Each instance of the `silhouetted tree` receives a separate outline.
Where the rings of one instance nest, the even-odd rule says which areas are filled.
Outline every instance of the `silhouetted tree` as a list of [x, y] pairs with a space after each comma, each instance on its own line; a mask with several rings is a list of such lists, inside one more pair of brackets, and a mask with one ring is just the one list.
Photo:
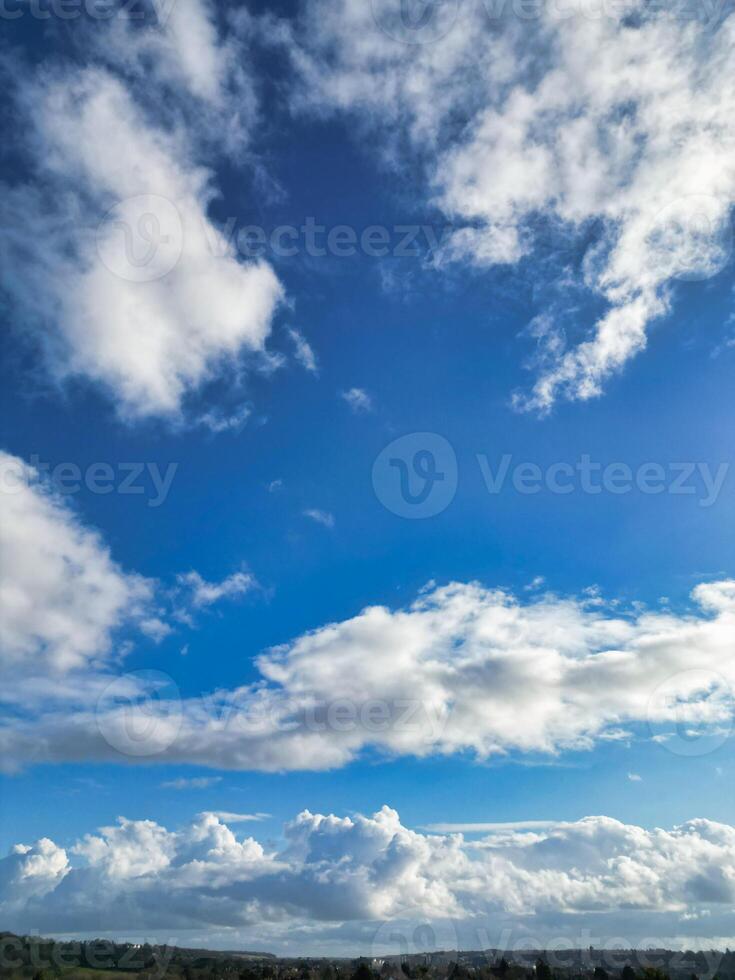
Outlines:
[[642, 974], [644, 980], [669, 980], [668, 974], [656, 967], [645, 967]]
[[368, 965], [364, 960], [360, 960], [357, 966], [352, 980], [375, 980], [374, 974]]
[[552, 972], [547, 962], [539, 957], [535, 965], [537, 980], [552, 980]]

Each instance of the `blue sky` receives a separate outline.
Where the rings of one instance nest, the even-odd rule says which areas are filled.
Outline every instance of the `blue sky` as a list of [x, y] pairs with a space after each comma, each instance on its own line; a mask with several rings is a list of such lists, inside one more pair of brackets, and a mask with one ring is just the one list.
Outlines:
[[[2, 448], [13, 473], [30, 463], [9, 500], [7, 679], [0, 828], [2, 850], [50, 837], [55, 847], [13, 854], [0, 877], [11, 925], [44, 931], [141, 933], [141, 919], [92, 918], [81, 901], [90, 873], [133, 889], [120, 869], [125, 846], [154, 856], [141, 874], [154, 877], [185, 862], [195, 815], [244, 815], [227, 833], [253, 837], [290, 866], [295, 888], [303, 891], [314, 854], [338, 861], [314, 825], [306, 858], [283, 829], [302, 810], [346, 818], [394, 807], [403, 824], [357, 822], [350, 832], [420, 847], [434, 826], [554, 821], [548, 841], [573, 868], [582, 818], [599, 815], [629, 828], [603, 824], [619, 856], [633, 857], [633, 833], [708, 821], [676, 837], [722, 848], [719, 859], [694, 849], [693, 867], [725, 865], [727, 887], [735, 888], [735, 845], [715, 823], [734, 835], [732, 710], [733, 390], [732, 169], [700, 132], [680, 160], [660, 149], [664, 97], [654, 86], [640, 95], [640, 145], [658, 147], [577, 200], [563, 162], [550, 172], [534, 163], [549, 138], [528, 130], [505, 198], [479, 167], [516, 145], [429, 115], [435, 110], [400, 84], [449, 40], [406, 47], [380, 30], [382, 14], [356, 28], [347, 3], [331, 27], [309, 32], [319, 4], [277, 13], [215, 10], [196, 0], [178, 0], [171, 21], [63, 21], [13, 20], [2, 58], [16, 120], [36, 119], [4, 149], [6, 215], [24, 225], [3, 234], [6, 357], [2, 379]], [[364, 738], [348, 746], [328, 731], [313, 749], [274, 737], [275, 762], [204, 730], [211, 692], [258, 691], [298, 698], [381, 698], [437, 696], [436, 662], [443, 663], [447, 726], [433, 744]], [[370, 924], [391, 916], [496, 923], [515, 911], [498, 898], [481, 910], [448, 877], [445, 901], [411, 898], [424, 865], [386, 897], [351, 898], [343, 923], [320, 897], [293, 914], [292, 933], [313, 950], [370, 948]], [[161, 671], [192, 733], [140, 757], [120, 752], [117, 721], [103, 691], [132, 672], [144, 703], [152, 674]], [[161, 194], [162, 180], [185, 225], [181, 258], [151, 281], [134, 282], [135, 266], [109, 285], [107, 261], [127, 261], [114, 228], [137, 228], [136, 194]], [[286, 949], [285, 916], [237, 911], [243, 887], [231, 858], [227, 890], [235, 909], [217, 923], [198, 912], [195, 887], [183, 917], [149, 929], [225, 945], [253, 940]], [[685, 882], [679, 895], [640, 900], [662, 938], [735, 936], [721, 897], [700, 899]], [[691, 60], [732, 58], [727, 16], [693, 41], [676, 18], [655, 14], [638, 28], [661, 38], [673, 80], [687, 78]], [[301, 227], [310, 220], [325, 229], [382, 227], [393, 250], [413, 227], [419, 255], [308, 255]], [[217, 229], [232, 243], [246, 226], [295, 229], [296, 255], [203, 255]], [[566, 30], [592, 45], [590, 25], [547, 25], [516, 39], [510, 17], [504, 43], [523, 46], [532, 73], [545, 71], [547, 33], [556, 29], [561, 72]], [[423, 518], [401, 496], [398, 457], [420, 495], [426, 451], [448, 498]], [[582, 691], [572, 661], [620, 649], [634, 663], [629, 672]], [[576, 110], [624, 157], [624, 127], [593, 90]], [[625, 327], [612, 326], [620, 361], [611, 367], [599, 338], [609, 313], [637, 317], [644, 306], [645, 350], [627, 344]], [[727, 107], [732, 90], [702, 81], [675, 107], [684, 121], [705, 106]], [[649, 708], [662, 684], [690, 706], [695, 734], [677, 737], [677, 716]], [[596, 471], [616, 465], [625, 492], [586, 492], [577, 467], [586, 457]], [[466, 120], [486, 96], [473, 72], [451, 67]], [[133, 822], [124, 841], [102, 832], [109, 864], [80, 840], [122, 817]], [[42, 855], [50, 869], [29, 899], [23, 854]], [[499, 71], [501, 41], [483, 37], [477, 75]], [[528, 913], [522, 928], [563, 929], [565, 911]], [[657, 243], [637, 228], [684, 201]], [[85, 481], [95, 463], [110, 467], [110, 493], [93, 492]], [[609, 928], [633, 929], [617, 893], [610, 897]], [[614, 56], [628, 28], [608, 17], [603, 42]], [[64, 888], [81, 895], [78, 920], [60, 914]], [[495, 617], [506, 602], [519, 614], [513, 640]], [[365, 31], [380, 53], [363, 65], [354, 30]], [[668, 196], [649, 198], [669, 165], [679, 167]], [[512, 130], [512, 97], [485, 105]], [[598, 332], [590, 368], [568, 359]], [[505, 459], [508, 473], [497, 493], [489, 491], [482, 471], [496, 473]], [[552, 492], [544, 481], [558, 463], [569, 492]], [[653, 467], [660, 493], [641, 491], [642, 468]], [[702, 157], [712, 165], [686, 183], [685, 168]], [[486, 846], [530, 851], [542, 843], [526, 840]], [[180, 837], [147, 839], [147, 820]], [[367, 606], [391, 610], [379, 623], [363, 617]], [[427, 256], [426, 227], [445, 244]], [[556, 628], [580, 632], [566, 651]], [[616, 214], [593, 197], [625, 199]], [[474, 687], [488, 699], [467, 716]], [[566, 657], [570, 677], [559, 682], [557, 656]], [[704, 211], [711, 224], [702, 240], [695, 221]], [[119, 135], [121, 163], [104, 155]], [[254, 902], [277, 902], [266, 883]], [[151, 481], [170, 467], [164, 494]], [[141, 492], [120, 492], [126, 472]], [[507, 682], [519, 660], [528, 678]], [[462, 230], [486, 236], [468, 248]], [[543, 180], [557, 189], [537, 200]]]

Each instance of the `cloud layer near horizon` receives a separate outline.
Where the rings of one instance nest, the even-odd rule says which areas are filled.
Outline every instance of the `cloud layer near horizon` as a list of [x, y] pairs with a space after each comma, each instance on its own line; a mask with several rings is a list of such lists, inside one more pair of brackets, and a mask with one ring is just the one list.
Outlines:
[[227, 825], [226, 816], [205, 811], [190, 824], [174, 832], [150, 820], [125, 820], [85, 836], [66, 850], [45, 838], [31, 845], [19, 844], [0, 863], [0, 910], [5, 928], [65, 933], [135, 932], [149, 936], [195, 929], [249, 930], [254, 927], [261, 944], [288, 929], [309, 929], [312, 942], [328, 941], [333, 924], [373, 922], [373, 953], [383, 952], [389, 936], [378, 928], [380, 922], [405, 918], [436, 922], [461, 920], [491, 923], [509, 916], [521, 923], [532, 915], [543, 931], [553, 922], [561, 930], [590, 913], [596, 919], [598, 936], [626, 921], [631, 943], [653, 924], [671, 931], [660, 935], [695, 934], [697, 915], [710, 915], [717, 926], [735, 931], [735, 828], [699, 818], [672, 829], [647, 830], [600, 815], [527, 833], [501, 829], [472, 842], [460, 835], [426, 835], [404, 827], [395, 811], [385, 806], [371, 817], [320, 815], [304, 811], [286, 826], [281, 846], [267, 848], [250, 836], [239, 838]]

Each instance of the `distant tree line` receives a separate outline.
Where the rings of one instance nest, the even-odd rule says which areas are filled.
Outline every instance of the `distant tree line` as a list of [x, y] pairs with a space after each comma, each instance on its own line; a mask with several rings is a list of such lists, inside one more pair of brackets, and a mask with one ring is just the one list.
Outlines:
[[[735, 980], [735, 952], [719, 952], [567, 950], [548, 955], [544, 951], [516, 953], [493, 951], [447, 951], [380, 958], [280, 958], [268, 953], [240, 951], [218, 951], [146, 944], [117, 943], [102, 939], [80, 942], [64, 942], [0, 932], [0, 980], [123, 980], [122, 973], [129, 980], [306, 980]], [[606, 966], [611, 960], [618, 964], [617, 969]]]

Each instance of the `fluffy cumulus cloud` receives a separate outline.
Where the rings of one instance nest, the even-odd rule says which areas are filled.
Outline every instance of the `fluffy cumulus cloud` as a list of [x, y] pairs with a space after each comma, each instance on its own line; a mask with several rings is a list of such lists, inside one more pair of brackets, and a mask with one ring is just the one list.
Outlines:
[[[139, 633], [158, 643], [174, 632], [176, 627], [194, 627], [195, 617], [222, 600], [237, 598], [259, 587], [253, 574], [240, 570], [217, 582], [206, 581], [195, 569], [176, 577], [176, 584], [167, 590], [160, 582], [123, 569], [112, 556], [100, 533], [86, 525], [74, 508], [33, 467], [16, 456], [0, 451], [0, 562], [3, 572], [0, 588], [0, 702], [26, 705], [50, 698], [52, 702], [96, 698], [114, 678], [108, 672], [112, 661], [124, 655], [132, 636]], [[129, 690], [139, 690], [134, 682]]]
[[37, 895], [43, 895], [54, 890], [68, 871], [68, 857], [66, 851], [47, 838], [42, 838], [33, 845], [18, 844], [12, 847], [10, 854], [0, 862], [0, 892], [3, 897], [3, 904], [7, 907], [22, 907], [25, 902]]
[[282, 291], [273, 270], [264, 262], [240, 263], [207, 212], [216, 190], [210, 170], [201, 163], [211, 124], [231, 133], [252, 116], [247, 100], [231, 77], [237, 63], [230, 47], [219, 44], [208, 12], [198, 0], [172, 4], [163, 28], [152, 30], [117, 17], [89, 48], [97, 55], [84, 68], [53, 64], [25, 85], [18, 95], [17, 111], [32, 120], [29, 166], [37, 181], [5, 188], [2, 205], [8, 228], [1, 240], [5, 271], [4, 284], [17, 305], [20, 319], [41, 337], [48, 363], [56, 377], [82, 376], [106, 388], [125, 419], [154, 415], [178, 418], [186, 398], [248, 352], [262, 353]]
[[386, 806], [372, 816], [341, 817], [303, 812], [287, 825], [278, 848], [265, 848], [253, 837], [238, 838], [225, 821], [226, 814], [203, 813], [183, 829], [171, 831], [150, 820], [124, 820], [84, 837], [66, 852], [45, 838], [32, 846], [18, 845], [0, 864], [0, 906], [5, 924], [17, 929], [82, 933], [147, 929], [147, 937], [165, 930], [259, 930], [260, 939], [291, 929], [309, 928], [312, 943], [326, 942], [335, 924], [373, 923], [374, 953], [382, 943], [378, 923], [411, 917], [430, 922], [493, 922], [532, 917], [563, 927], [583, 915], [595, 915], [598, 935], [622, 913], [632, 939], [655, 921], [659, 927], [691, 933], [690, 921], [703, 911], [715, 918], [720, 928], [732, 928], [735, 896], [735, 827], [698, 819], [669, 830], [648, 830], [606, 817], [591, 817], [530, 832], [497, 830], [473, 842], [460, 835], [421, 834], [404, 826], [396, 812]]
[[[368, 607], [352, 619], [325, 625], [257, 658], [261, 679], [247, 686], [179, 700], [158, 677], [152, 689], [138, 676], [133, 689], [125, 675], [117, 682], [126, 689], [98, 702], [94, 711], [82, 699], [71, 715], [64, 705], [0, 730], [6, 765], [15, 766], [30, 762], [106, 759], [122, 762], [156, 761], [263, 770], [318, 769], [343, 766], [371, 747], [389, 755], [424, 756], [468, 752], [478, 757], [585, 750], [606, 739], [652, 738], [676, 753], [709, 749], [731, 736], [735, 714], [735, 662], [731, 654], [735, 623], [735, 581], [704, 583], [694, 590], [692, 610], [678, 613], [605, 605], [599, 597], [564, 598], [551, 594], [521, 601], [510, 594], [471, 583], [432, 587], [407, 608]], [[133, 746], [125, 732], [139, 724], [147, 737]]]
[[566, 336], [559, 316], [536, 321], [533, 332], [540, 342], [537, 380], [531, 392], [518, 397], [518, 404], [546, 412], [559, 396], [583, 400], [599, 394], [606, 379], [645, 347], [649, 324], [670, 310], [672, 280], [706, 278], [720, 272], [731, 256], [730, 212], [735, 200], [735, 17], [720, 5], [701, 5], [695, 12], [631, 0], [626, 4], [539, 4], [516, 14], [518, 5], [496, 2], [432, 5], [421, 17], [401, 19], [399, 5], [387, 0], [345, 0], [337, 8], [312, 0], [307, 6], [304, 42], [291, 45], [302, 80], [296, 101], [312, 110], [349, 112], [368, 129], [383, 131], [388, 162], [410, 155], [423, 161], [427, 194], [452, 222], [455, 230], [446, 243], [445, 258], [482, 266], [516, 263], [533, 249], [540, 230], [575, 243], [581, 258], [560, 279], [589, 288], [606, 306], [584, 336]]
[[2, 513], [2, 534], [0, 538], [0, 562], [3, 572], [0, 588], [0, 666], [4, 674], [32, 673], [37, 676], [68, 671], [105, 659], [111, 651], [113, 631], [125, 622], [142, 616], [152, 595], [152, 583], [141, 576], [124, 572], [113, 559], [98, 533], [85, 527], [72, 509], [46, 489], [34, 469], [16, 457], [0, 451], [0, 509]]

